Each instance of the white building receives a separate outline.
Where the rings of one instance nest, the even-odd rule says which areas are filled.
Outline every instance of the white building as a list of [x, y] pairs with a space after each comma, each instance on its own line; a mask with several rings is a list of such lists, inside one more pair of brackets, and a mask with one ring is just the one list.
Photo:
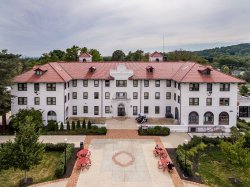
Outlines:
[[163, 60], [163, 54], [158, 52], [155, 52], [149, 55], [149, 61], [152, 62], [162, 62]]
[[81, 53], [79, 57], [79, 62], [92, 62], [92, 55], [86, 52], [87, 53]]
[[250, 96], [244, 96], [238, 95], [238, 117], [242, 119], [246, 119], [245, 120], [250, 122]]
[[179, 124], [185, 127], [190, 131], [202, 131], [209, 129], [223, 128], [227, 131], [236, 124], [237, 110], [237, 83], [244, 83], [244, 81], [222, 73], [209, 67], [204, 66], [193, 62], [170, 62], [166, 63], [162, 62], [119, 62], [63, 63], [52, 62], [41, 66], [15, 77], [12, 89], [12, 95], [16, 96], [12, 102], [12, 114], [17, 113], [19, 109], [29, 107], [42, 110], [44, 120], [55, 120], [64, 122], [71, 117], [115, 117], [119, 116], [136, 117], [140, 112], [144, 113], [149, 117], [157, 117], [173, 116]]

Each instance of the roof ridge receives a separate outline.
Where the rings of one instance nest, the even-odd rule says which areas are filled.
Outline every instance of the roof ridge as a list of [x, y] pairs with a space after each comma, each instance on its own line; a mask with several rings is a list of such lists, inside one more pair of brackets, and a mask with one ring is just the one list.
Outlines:
[[173, 78], [176, 74], [177, 74], [180, 69], [180, 67], [181, 69], [183, 65], [187, 63], [183, 61], [182, 60], [182, 64], [174, 74], [173, 73], [172, 80]]
[[70, 77], [73, 78], [63, 69], [65, 68], [62, 68], [62, 67], [59, 63], [55, 62], [50, 62], [48, 63], [55, 71], [64, 81], [65, 82], [67, 82], [64, 78], [58, 71], [54, 66], [51, 65], [54, 64], [55, 64], [61, 67], [66, 74]]
[[192, 69], [197, 63], [195, 62], [194, 61], [192, 66], [181, 79], [180, 81], [182, 81], [186, 76]]

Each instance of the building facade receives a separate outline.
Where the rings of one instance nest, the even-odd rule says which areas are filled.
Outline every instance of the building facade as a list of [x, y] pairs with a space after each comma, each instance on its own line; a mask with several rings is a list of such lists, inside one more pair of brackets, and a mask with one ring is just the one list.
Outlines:
[[222, 73], [209, 67], [204, 66], [193, 62], [173, 62], [169, 63], [159, 62], [105, 62], [79, 63], [75, 62], [67, 63], [62, 63], [52, 62], [39, 67], [35, 67], [31, 70], [14, 78], [12, 89], [12, 95], [14, 95], [11, 108], [12, 114], [17, 113], [19, 109], [32, 107], [43, 111], [43, 117], [45, 121], [54, 120], [65, 123], [70, 117], [115, 117], [119, 116], [136, 117], [139, 113], [143, 113], [152, 118], [173, 117], [179, 125], [184, 125], [190, 127], [188, 131], [199, 131], [199, 129], [209, 128], [217, 126], [222, 127], [227, 131], [236, 124], [237, 114], [237, 97], [238, 83], [244, 83], [244, 81]]

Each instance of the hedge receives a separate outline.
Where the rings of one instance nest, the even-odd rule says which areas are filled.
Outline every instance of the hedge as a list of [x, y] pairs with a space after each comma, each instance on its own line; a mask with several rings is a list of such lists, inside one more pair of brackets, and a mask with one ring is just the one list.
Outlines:
[[155, 127], [151, 127], [146, 129], [142, 129], [142, 128], [141, 126], [138, 130], [138, 134], [140, 135], [144, 135], [159, 136], [168, 136], [170, 133], [170, 129], [168, 127], [156, 126]]

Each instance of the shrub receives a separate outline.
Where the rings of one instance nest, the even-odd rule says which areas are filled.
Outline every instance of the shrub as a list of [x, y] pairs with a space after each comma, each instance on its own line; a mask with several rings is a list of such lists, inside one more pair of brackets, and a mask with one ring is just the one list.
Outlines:
[[80, 129], [81, 127], [79, 119], [77, 122], [76, 129]]
[[73, 120], [71, 126], [72, 124], [72, 130], [75, 130], [75, 122]]
[[63, 131], [64, 129], [64, 125], [62, 121], [60, 124], [60, 131]]
[[86, 129], [86, 123], [84, 118], [82, 125], [82, 128], [85, 129]]
[[[60, 159], [60, 162], [57, 164], [55, 172], [55, 176], [58, 178], [62, 176], [63, 176], [64, 172], [64, 168], [65, 162], [64, 153], [62, 153], [59, 159]], [[66, 161], [67, 163], [74, 154], [74, 144], [67, 144], [66, 153]]]
[[143, 129], [140, 127], [138, 131], [138, 134], [141, 135], [148, 135], [163, 136], [168, 136], [170, 133], [170, 129], [168, 127], [154, 126], [156, 127], [151, 127], [147, 129]]
[[58, 131], [59, 127], [58, 128], [58, 123], [56, 121], [54, 124], [54, 131]]
[[90, 129], [91, 129], [92, 125], [90, 119], [88, 122], [87, 128]]
[[48, 121], [47, 127], [47, 131], [55, 131], [56, 126], [55, 128], [55, 126], [56, 122], [52, 121]]
[[67, 121], [67, 130], [70, 131], [71, 130], [69, 121]]

